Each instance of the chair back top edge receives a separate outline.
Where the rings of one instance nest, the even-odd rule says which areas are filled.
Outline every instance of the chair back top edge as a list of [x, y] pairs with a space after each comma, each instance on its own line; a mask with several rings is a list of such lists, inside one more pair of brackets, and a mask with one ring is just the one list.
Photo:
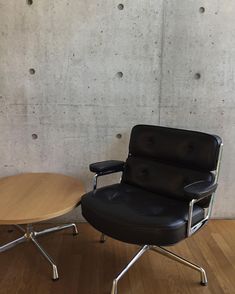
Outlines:
[[137, 125], [132, 128], [129, 145], [129, 156], [134, 156], [155, 161], [165, 162], [165, 163], [192, 169], [203, 171], [214, 171], [217, 167], [222, 140], [219, 136], [201, 132], [160, 126], [146, 125]]

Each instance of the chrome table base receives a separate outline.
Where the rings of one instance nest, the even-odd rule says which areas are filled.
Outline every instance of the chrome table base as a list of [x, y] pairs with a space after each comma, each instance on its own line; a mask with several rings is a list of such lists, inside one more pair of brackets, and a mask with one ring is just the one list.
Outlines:
[[147, 250], [151, 250], [155, 252], [159, 253], [165, 256], [189, 267], [199, 272], [200, 272], [201, 281], [201, 285], [206, 286], [208, 282], [205, 270], [201, 267], [195, 264], [190, 262], [166, 249], [159, 246], [147, 245], [146, 245], [141, 248], [128, 264], [113, 281], [113, 284], [111, 294], [117, 294], [117, 286], [118, 282], [122, 277], [132, 266]]
[[52, 259], [38, 242], [36, 238], [36, 237], [50, 233], [62, 230], [69, 228], [73, 228], [74, 235], [78, 235], [78, 231], [75, 223], [70, 223], [72, 224], [67, 224], [47, 229], [46, 229], [42, 231], [35, 231], [32, 225], [33, 224], [28, 224], [25, 230], [22, 226], [16, 225], [16, 226], [20, 231], [24, 233], [25, 234], [21, 237], [0, 247], [0, 253], [10, 249], [11, 248], [23, 242], [30, 241], [34, 242], [33, 243], [40, 252], [44, 257], [50, 264], [52, 267], [52, 274], [53, 272], [52, 278], [53, 280], [57, 280], [59, 279], [57, 267], [55, 263]]

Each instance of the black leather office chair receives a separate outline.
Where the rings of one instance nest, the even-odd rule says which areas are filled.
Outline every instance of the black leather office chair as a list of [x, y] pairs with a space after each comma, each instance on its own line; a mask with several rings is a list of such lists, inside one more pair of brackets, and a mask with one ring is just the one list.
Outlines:
[[[118, 161], [107, 161], [90, 164], [90, 170], [95, 173], [94, 182], [94, 190], [83, 196], [81, 203], [83, 216], [90, 224], [102, 233], [101, 241], [104, 241], [104, 236], [106, 235], [124, 242], [141, 245], [141, 248], [131, 261], [113, 281], [112, 294], [117, 294], [117, 284], [119, 280], [144, 252], [150, 249], [175, 260], [200, 272], [202, 285], [207, 285], [207, 278], [205, 270], [201, 267], [186, 260], [162, 247], [175, 244], [193, 234], [206, 224], [211, 214], [215, 191], [217, 187], [218, 174], [222, 148], [222, 140], [217, 136], [199, 132], [155, 126], [137, 125], [132, 130], [129, 146], [129, 153], [126, 162]], [[120, 183], [97, 189], [97, 177], [120, 171], [124, 173]]]

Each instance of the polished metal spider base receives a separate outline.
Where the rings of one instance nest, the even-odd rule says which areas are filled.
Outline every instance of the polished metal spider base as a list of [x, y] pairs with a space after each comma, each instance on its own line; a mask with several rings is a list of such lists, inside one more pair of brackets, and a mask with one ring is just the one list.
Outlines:
[[16, 225], [16, 226], [20, 231], [24, 233], [25, 234], [21, 237], [0, 247], [0, 253], [10, 249], [15, 246], [21, 243], [28, 241], [32, 241], [33, 243], [40, 252], [44, 257], [50, 264], [52, 267], [52, 274], [53, 272], [52, 279], [54, 280], [58, 280], [59, 278], [57, 267], [55, 263], [52, 259], [38, 242], [36, 238], [39, 236], [58, 231], [73, 227], [74, 236], [75, 235], [79, 234], [78, 233], [77, 227], [75, 223], [70, 223], [72, 224], [67, 224], [47, 229], [40, 231], [35, 231], [32, 225], [33, 224], [28, 224], [25, 229], [21, 226], [20, 225]]
[[118, 282], [122, 277], [131, 267], [147, 250], [151, 250], [155, 252], [159, 253], [169, 258], [179, 262], [199, 272], [200, 272], [201, 281], [201, 285], [206, 286], [208, 282], [205, 270], [201, 267], [200, 266], [190, 262], [166, 249], [159, 246], [147, 245], [146, 245], [141, 248], [128, 264], [113, 281], [113, 284], [111, 294], [117, 294], [117, 286]]

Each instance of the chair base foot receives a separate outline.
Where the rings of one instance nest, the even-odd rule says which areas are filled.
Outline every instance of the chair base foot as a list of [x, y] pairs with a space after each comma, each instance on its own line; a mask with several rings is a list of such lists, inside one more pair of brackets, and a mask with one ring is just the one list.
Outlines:
[[99, 243], [100, 242], [101, 243], [105, 243], [106, 239], [106, 237], [102, 232], [100, 239]]
[[167, 257], [184, 265], [199, 272], [200, 273], [201, 281], [201, 285], [206, 286], [208, 283], [207, 277], [206, 273], [204, 269], [198, 265], [191, 262], [183, 258], [168, 250], [162, 247], [158, 246], [150, 246], [150, 249]]
[[149, 248], [149, 245], [146, 245], [141, 248], [140, 249], [137, 253], [128, 264], [119, 274], [113, 281], [112, 290], [111, 289], [111, 294], [117, 294], [117, 288], [118, 282], [122, 277], [132, 266]]
[[117, 283], [116, 278], [113, 282], [112, 291], [111, 289], [111, 294], [117, 294]]
[[133, 258], [129, 263], [120, 273], [113, 281], [112, 290], [111, 289], [111, 294], [118, 294], [117, 287], [118, 282], [122, 277], [137, 260], [149, 249], [153, 251], [161, 254], [165, 256], [191, 268], [199, 272], [201, 277], [201, 282], [200, 282], [202, 286], [207, 286], [208, 282], [205, 270], [201, 267], [171, 252], [166, 249], [159, 246], [148, 245], [144, 245], [139, 251]]
[[59, 280], [59, 276], [58, 278], [52, 278], [52, 281], [55, 282]]

